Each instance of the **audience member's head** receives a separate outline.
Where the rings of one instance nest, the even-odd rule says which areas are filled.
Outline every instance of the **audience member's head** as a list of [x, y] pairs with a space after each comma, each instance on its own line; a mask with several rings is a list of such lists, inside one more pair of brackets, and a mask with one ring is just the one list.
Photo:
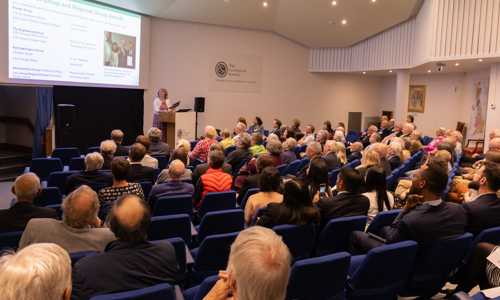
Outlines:
[[404, 135], [406, 135], [410, 134], [414, 129], [414, 126], [412, 124], [408, 123], [407, 123], [403, 126], [402, 131]]
[[443, 127], [441, 127], [437, 129], [436, 134], [437, 137], [444, 136], [446, 129]]
[[413, 115], [408, 115], [407, 118], [407, 122], [409, 123], [413, 123], [414, 122], [414, 118]]
[[222, 130], [221, 134], [221, 138], [223, 139], [230, 138], [230, 132], [227, 128], [223, 130]]
[[104, 161], [103, 156], [96, 152], [92, 152], [92, 153], [87, 154], [84, 160], [86, 169], [88, 171], [96, 171], [101, 169], [104, 163]]
[[224, 153], [221, 151], [216, 151], [218, 150], [209, 152], [208, 161], [209, 166], [213, 169], [217, 169], [221, 168], [225, 160]]
[[114, 142], [118, 144], [122, 142], [123, 138], [124, 135], [122, 131], [118, 129], [116, 129], [111, 132], [111, 138]]
[[342, 131], [335, 131], [335, 133], [333, 137], [333, 140], [338, 141], [342, 141], [342, 140], [344, 137], [344, 135]]
[[397, 132], [401, 132], [403, 128], [403, 125], [400, 123], [398, 123], [394, 125], [394, 131]]
[[244, 129], [245, 131], [247, 126], [248, 126], [245, 118], [243, 117], [239, 117], [237, 121], [237, 123], [243, 123], [245, 125], [245, 129]]
[[224, 149], [222, 145], [218, 143], [213, 143], [210, 148], [209, 151], [213, 151], [216, 150], [224, 152]]
[[[267, 142], [266, 147], [267, 151], [271, 154], [278, 155], [283, 153], [284, 152], [283, 148], [283, 144], [278, 140], [272, 140]], [[294, 138], [290, 138], [288, 139], [292, 139]], [[296, 141], [295, 144], [296, 146]]]
[[494, 129], [494, 131], [493, 129], [489, 135], [489, 137], [490, 141], [495, 138], [500, 138], [500, 129]]
[[[484, 168], [482, 172], [482, 177], [485, 178], [488, 189], [491, 192], [497, 192], [500, 188], [500, 165], [495, 163], [486, 162], [484, 165]], [[483, 180], [482, 178], [479, 180]]]
[[289, 138], [295, 138], [295, 132], [293, 128], [291, 127], [286, 127], [286, 128], [283, 133], [284, 137], [288, 139]]
[[382, 120], [380, 127], [381, 128], [385, 129], [386, 128], [389, 126], [389, 121], [387, 120]]
[[422, 133], [418, 130], [413, 130], [411, 134], [410, 135], [410, 140], [412, 141], [421, 140], [422, 138]]
[[181, 160], [177, 159], [176, 159], [171, 162], [168, 170], [170, 177], [171, 180], [180, 180], [181, 176], [185, 173], [185, 165]]
[[334, 153], [336, 153], [338, 150], [338, 144], [333, 140], [327, 140], [323, 148], [323, 155], [325, 155], [331, 152]]
[[281, 120], [278, 119], [274, 119], [273, 124], [273, 128], [280, 128], [282, 124]]
[[[182, 149], [184, 148], [179, 148], [173, 152], [170, 158], [170, 162], [174, 161], [175, 160], [180, 160], [185, 166], [188, 165], [189, 165], [189, 158], [187, 152]], [[213, 145], [215, 145], [214, 143]]]
[[256, 116], [254, 119], [254, 124], [257, 124], [259, 126], [263, 124], [263, 123], [260, 117]]
[[271, 166], [273, 166], [273, 161], [271, 157], [269, 155], [265, 154], [260, 154], [256, 161], [256, 168], [258, 172], [262, 171], [265, 168]]
[[455, 140], [456, 143], [461, 143], [463, 139], [463, 136], [461, 132], [457, 131], [454, 131], [451, 133], [451, 137]]
[[493, 150], [486, 152], [485, 160], [489, 162], [496, 163], [500, 163], [500, 151], [496, 150]]
[[139, 143], [136, 143], [129, 147], [129, 157], [132, 163], [133, 162], [141, 162], [145, 155], [146, 155], [147, 151], [145, 146]]
[[126, 159], [122, 157], [116, 157], [111, 163], [111, 172], [115, 181], [124, 181], [129, 173], [130, 169], [130, 164], [127, 159]]
[[452, 132], [455, 130], [452, 129], [446, 129], [445, 132], [444, 137], [450, 137]]
[[388, 146], [382, 143], [378, 143], [374, 145], [373, 150], [378, 154], [380, 158], [385, 158], [387, 156], [388, 150]]
[[320, 130], [317, 135], [316, 137], [316, 141], [320, 143], [322, 143], [326, 142], [326, 141], [328, 137], [328, 131], [324, 130]]
[[346, 191], [352, 193], [357, 193], [359, 188], [359, 187], [363, 185], [363, 180], [358, 170], [350, 167], [343, 167], [340, 171], [336, 183], [338, 191]]
[[252, 135], [252, 139], [253, 145], [261, 145], [263, 141], [263, 137], [261, 133], [257, 132], [253, 132]]
[[500, 138], [494, 138], [490, 140], [488, 146], [488, 151], [496, 151], [500, 150]]
[[426, 163], [431, 163], [443, 169], [448, 175], [449, 173], [448, 162], [449, 161], [439, 156], [435, 156], [431, 158], [430, 158], [428, 162]]
[[214, 139], [217, 134], [217, 133], [216, 129], [212, 126], [209, 125], [205, 127], [204, 135], [206, 139], [210, 139], [208, 140]]
[[237, 123], [236, 127], [235, 128], [235, 133], [238, 134], [239, 134], [246, 131], [247, 126], [243, 123]]
[[291, 255], [287, 247], [282, 240], [273, 230], [259, 226], [253, 226], [241, 232], [232, 245], [227, 267], [229, 285], [234, 294], [237, 294], [239, 299], [280, 300], [285, 299], [286, 289], [290, 274]]
[[159, 129], [155, 127], [153, 127], [148, 130], [148, 136], [151, 142], [152, 143], [156, 143], [160, 142], [161, 137], [162, 135], [162, 131]]
[[280, 140], [280, 139], [276, 134], [272, 133], [271, 132], [267, 138], [268, 143], [270, 140]]
[[389, 126], [395, 126], [395, 119], [390, 119], [389, 122]]
[[444, 191], [447, 185], [448, 181], [448, 175], [446, 171], [441, 167], [431, 162], [422, 166], [413, 176], [412, 185], [410, 189], [410, 193], [420, 195], [425, 197], [426, 195], [433, 200], [439, 199]]
[[68, 253], [58, 245], [49, 243], [39, 243], [30, 245], [15, 253], [12, 251], [4, 252], [0, 259], [0, 288], [1, 298], [5, 300], [38, 299], [58, 299], [69, 300], [71, 292], [71, 261]]
[[310, 124], [309, 123], [306, 127], [306, 128], [305, 132], [308, 133], [314, 133], [315, 129], [314, 125]]
[[389, 157], [394, 156], [399, 156], [402, 150], [402, 148], [400, 144], [396, 142], [391, 142], [389, 146], [389, 151], [388, 149]]
[[363, 144], [360, 142], [356, 142], [352, 144], [351, 148], [351, 152], [361, 152], [363, 149]]
[[183, 152], [189, 153], [191, 150], [191, 146], [190, 142], [185, 139], [179, 139], [175, 148], [176, 149], [181, 149], [185, 151]]
[[284, 144], [287, 150], [291, 151], [293, 152], [297, 146], [297, 141], [293, 138], [288, 138], [284, 143]]
[[110, 140], [104, 140], [106, 141], [102, 141], [100, 147], [100, 151], [101, 155], [105, 155], [110, 157], [114, 157], [113, 156], [116, 151], [116, 147], [117, 147], [114, 141]]
[[[322, 159], [312, 160], [307, 170], [307, 174], [304, 180], [305, 184], [309, 187], [310, 196], [312, 200], [316, 194], [319, 190], [321, 184], [326, 184], [326, 186], [330, 186], [328, 175], [329, 170], [326, 162]], [[328, 192], [328, 196], [332, 196], [329, 194]]]
[[70, 227], [80, 229], [86, 228], [96, 220], [100, 205], [96, 192], [86, 185], [82, 185], [67, 196], [62, 202], [63, 222]]
[[409, 150], [411, 146], [411, 141], [409, 137], [405, 137], [404, 139], [403, 137], [404, 145], [404, 149]]
[[295, 128], [299, 128], [301, 124], [301, 122], [297, 119], [292, 119], [291, 123], [291, 127], [295, 129]]
[[337, 149], [335, 153], [343, 165], [346, 164], [347, 164], [347, 160], [345, 144], [342, 142], [336, 142], [337, 146]]
[[371, 166], [380, 165], [380, 157], [378, 153], [376, 151], [372, 150], [365, 150], [364, 152], [363, 150], [362, 164], [364, 165]]
[[331, 122], [328, 120], [324, 122], [323, 130], [328, 130], [326, 131], [331, 132], [333, 131]]
[[151, 143], [150, 139], [147, 137], [143, 135], [138, 135], [135, 142], [138, 143], [142, 145], [146, 148], [146, 153], [149, 150]]
[[371, 133], [377, 132], [378, 128], [376, 126], [372, 125], [368, 127], [368, 131], [366, 132], [369, 134], [373, 134]]
[[133, 194], [127, 194], [118, 198], [107, 216], [107, 220], [111, 231], [115, 234], [116, 238], [131, 245], [137, 244], [139, 242], [146, 239], [147, 230], [151, 222], [151, 213], [149, 205], [139, 197]]
[[380, 143], [381, 139], [381, 135], [376, 132], [372, 133], [369, 139], [369, 141], [371, 144], [376, 143]]
[[32, 202], [34, 198], [40, 195], [42, 190], [40, 186], [40, 181], [38, 177], [35, 173], [28, 172], [16, 178], [14, 185], [11, 190], [13, 194], [15, 194], [18, 202], [23, 202], [25, 201]]
[[252, 138], [248, 133], [244, 132], [243, 132], [241, 134], [240, 132], [239, 143], [238, 147], [239, 146], [245, 148], [246, 148], [250, 147]]
[[309, 160], [321, 155], [322, 151], [322, 148], [320, 143], [315, 141], [310, 141], [312, 142], [308, 142], [306, 150], [306, 155]]
[[281, 184], [281, 178], [279, 172], [276, 168], [271, 166], [266, 166], [268, 167], [263, 168], [259, 179], [259, 184], [260, 192], [278, 192], [279, 189]]

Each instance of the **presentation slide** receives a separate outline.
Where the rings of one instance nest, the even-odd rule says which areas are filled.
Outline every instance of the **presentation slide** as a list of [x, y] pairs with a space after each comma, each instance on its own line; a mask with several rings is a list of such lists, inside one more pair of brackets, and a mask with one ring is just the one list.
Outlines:
[[139, 15], [80, 0], [9, 0], [9, 81], [27, 83], [37, 83], [41, 81], [56, 82], [74, 82], [79, 83], [133, 86], [139, 86], [141, 16]]

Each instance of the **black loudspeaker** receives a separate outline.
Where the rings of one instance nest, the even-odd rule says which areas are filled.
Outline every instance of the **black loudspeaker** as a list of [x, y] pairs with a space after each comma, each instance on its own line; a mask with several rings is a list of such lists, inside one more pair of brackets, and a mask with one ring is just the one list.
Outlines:
[[59, 115], [58, 126], [61, 128], [74, 128], [75, 124], [75, 106], [70, 104], [59, 104], [58, 107], [58, 117]]
[[205, 104], [205, 98], [203, 97], [195, 97], [195, 101], [194, 110], [196, 112], [204, 112]]

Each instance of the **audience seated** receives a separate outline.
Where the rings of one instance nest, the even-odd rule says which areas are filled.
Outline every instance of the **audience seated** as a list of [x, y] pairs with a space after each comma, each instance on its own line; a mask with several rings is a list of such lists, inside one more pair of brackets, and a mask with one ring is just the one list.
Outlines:
[[321, 155], [322, 153], [322, 148], [319, 142], [309, 142], [306, 149], [305, 153], [301, 153], [302, 157], [306, 156], [310, 162], [297, 173], [296, 177], [303, 179], [306, 177], [308, 168], [309, 168], [310, 163], [314, 160], [322, 159]]
[[341, 169], [336, 182], [336, 188], [338, 192], [337, 196], [319, 198], [317, 194], [313, 200], [315, 207], [319, 210], [321, 217], [321, 223], [320, 230], [318, 232], [322, 230], [331, 219], [361, 215], [367, 215], [370, 204], [369, 200], [366, 196], [359, 194], [359, 188], [363, 185], [362, 181], [363, 181], [362, 177], [357, 170], [349, 167], [345, 167]]
[[[180, 160], [184, 165], [185, 166], [189, 165], [189, 158], [187, 152], [184, 151], [183, 148], [181, 148], [176, 150], [172, 153], [170, 164], [175, 160]], [[169, 168], [162, 170], [158, 176], [157, 180], [155, 184], [160, 184], [170, 179]], [[181, 179], [191, 179], [192, 177], [192, 171], [189, 169], [185, 169], [185, 172], [182, 174]], [[213, 146], [219, 144], [214, 144]]]
[[328, 140], [325, 144], [324, 148], [323, 149], [323, 159], [326, 163], [328, 167], [328, 171], [332, 171], [333, 170], [338, 169], [341, 167], [341, 163], [336, 154], [338, 150], [338, 143], [332, 140]]
[[57, 219], [58, 217], [55, 210], [41, 207], [37, 207], [32, 204], [35, 197], [39, 196], [42, 190], [40, 186], [40, 181], [36, 174], [29, 172], [17, 177], [11, 190], [13, 194], [17, 196], [17, 201], [13, 206], [8, 209], [0, 210], [0, 233], [15, 231], [24, 231], [27, 224], [32, 218], [50, 218]]
[[263, 125], [262, 125], [263, 123], [260, 117], [256, 116], [253, 120], [253, 126], [250, 126], [249, 129], [252, 130], [253, 133], [258, 132], [260, 133], [263, 138], [265, 135], [265, 131]]
[[272, 228], [279, 225], [288, 224], [303, 225], [314, 222], [317, 228], [320, 220], [320, 216], [318, 212], [312, 204], [309, 192], [308, 187], [303, 180], [296, 178], [285, 181], [284, 186], [283, 201], [280, 203], [269, 203], [263, 215], [256, 224], [268, 228]]
[[[332, 139], [336, 142], [341, 143], [345, 143], [345, 139], [344, 132], [339, 130], [336, 130]], [[340, 127], [338, 128], [342, 129], [342, 127]]]
[[410, 151], [410, 155], [412, 156], [418, 152], [423, 149], [422, 140], [422, 135], [420, 131], [418, 130], [414, 130], [410, 135], [411, 146], [410, 147], [408, 150]]
[[381, 135], [375, 132], [373, 133], [372, 133], [369, 139], [369, 143], [371, 143], [365, 147], [365, 150], [373, 150], [373, 146], [374, 148], [375, 144], [380, 143], [381, 139]]
[[180, 180], [185, 172], [185, 166], [183, 162], [177, 159], [171, 162], [170, 167], [168, 170], [169, 178], [168, 182], [164, 183], [160, 183], [153, 186], [149, 196], [148, 202], [152, 210], [153, 209], [158, 198], [165, 196], [171, 196], [184, 194], [188, 194], [194, 197], [194, 188], [193, 184], [187, 183]]
[[[205, 174], [209, 167], [208, 163], [209, 162], [197, 165], [193, 173], [192, 174], [192, 181], [193, 185], [197, 185], [196, 184], [201, 175]], [[231, 175], [232, 169], [231, 165], [229, 165], [225, 160], [221, 168], [223, 172], [228, 174]], [[216, 150], [221, 151], [224, 156], [224, 151], [223, 147], [219, 144], [213, 144], [210, 148], [209, 157], [211, 152]]]
[[139, 135], [136, 139], [136, 141], [135, 142], [140, 144], [144, 146], [146, 150], [146, 153], [141, 161], [141, 165], [144, 166], [154, 168], [158, 168], [158, 160], [155, 158], [151, 157], [148, 153], [150, 146], [151, 143], [149, 138], [143, 135]]
[[368, 170], [368, 169], [374, 166], [380, 166], [380, 157], [378, 153], [373, 150], [367, 150], [363, 151], [363, 156], [361, 160], [361, 164], [358, 166], [356, 168], [360, 174], [363, 179], [366, 174]]
[[234, 129], [235, 135], [233, 138], [234, 144], [237, 145], [239, 144], [239, 141], [241, 133], [246, 133], [247, 128], [246, 124], [241, 123], [237, 123], [237, 124]]
[[370, 138], [372, 134], [377, 132], [377, 130], [378, 130], [376, 126], [373, 125], [369, 127], [367, 131], [362, 133], [360, 142], [363, 144], [363, 148], [366, 148], [371, 142], [370, 143]]
[[150, 140], [150, 146], [148, 151], [147, 152], [148, 155], [155, 156], [164, 155], [168, 161], [170, 157], [170, 146], [166, 143], [161, 142], [162, 131], [155, 127], [153, 127], [148, 130], [148, 136]]
[[458, 131], [453, 131], [451, 134], [451, 138], [452, 138], [455, 140], [456, 146], [454, 150], [455, 150], [455, 155], [459, 155], [462, 151], [462, 146], [461, 142], [463, 139], [463, 134]]
[[327, 140], [328, 136], [328, 132], [325, 130], [321, 130], [317, 133], [316, 138], [316, 142], [320, 144], [323, 151], [323, 148]]
[[103, 169], [110, 169], [112, 160], [116, 150], [116, 144], [111, 140], [106, 140], [102, 142], [101, 141], [100, 149], [100, 153], [103, 157], [104, 161], [102, 168]]
[[403, 209], [394, 221], [386, 237], [386, 243], [369, 236], [367, 233], [356, 231], [351, 234], [349, 252], [353, 255], [365, 254], [371, 249], [386, 244], [390, 244], [408, 240], [416, 241], [419, 245], [417, 250], [421, 253], [434, 242], [441, 240], [448, 239], [460, 236], [465, 232], [467, 224], [467, 219], [464, 210], [456, 204], [452, 203], [448, 203], [441, 200], [441, 196], [447, 185], [448, 176], [445, 170], [441, 167], [433, 163], [429, 163], [421, 168], [418, 172], [414, 174], [410, 194]]
[[64, 192], [65, 195], [67, 195], [73, 191], [77, 186], [86, 185], [92, 186], [95, 185], [102, 185], [111, 186], [113, 183], [113, 178], [111, 173], [105, 172], [99, 172], [104, 162], [103, 157], [98, 152], [93, 152], [86, 155], [85, 160], [85, 166], [86, 170], [83, 170], [77, 173], [71, 175], [67, 177]]
[[42, 243], [31, 245], [15, 253], [12, 251], [5, 251], [0, 258], [0, 290], [1, 298], [5, 300], [46, 299], [56, 299], [69, 300], [72, 288], [71, 277], [71, 261], [67, 252], [56, 244]]
[[325, 185], [325, 197], [332, 196], [332, 191], [330, 187], [328, 166], [324, 160], [320, 159], [318, 160], [314, 160], [310, 163], [306, 173], [308, 175], [304, 178], [304, 182], [308, 187], [311, 200], [319, 193], [321, 183]]
[[400, 144], [395, 142], [391, 142], [389, 145], [387, 162], [388, 162], [391, 168], [391, 171], [395, 170], [395, 169], [400, 167], [402, 165], [401, 161], [400, 156], [402, 149], [401, 145]]
[[142, 182], [149, 181], [154, 185], [154, 168], [142, 165], [141, 163], [146, 154], [146, 147], [139, 143], [136, 143], [130, 146], [129, 152], [130, 168], [129, 173], [126, 178], [126, 182]]
[[285, 245], [280, 236], [270, 229], [255, 226], [245, 230], [240, 233], [232, 245], [227, 268], [227, 271], [219, 271], [219, 277], [221, 278], [203, 300], [242, 299], [277, 300], [285, 300], [286, 289], [290, 275], [290, 270], [291, 256], [287, 246]]
[[369, 198], [370, 204], [367, 216], [367, 221], [365, 229], [366, 230], [378, 212], [382, 211], [391, 210], [394, 205], [394, 198], [392, 194], [386, 191], [386, 175], [384, 170], [380, 166], [376, 166], [371, 168], [367, 173], [365, 187], [365, 193], [361, 194]]
[[71, 299], [88, 299], [97, 295], [121, 292], [131, 290], [135, 290], [163, 283], [167, 283], [173, 285], [176, 280], [179, 267], [177, 261], [174, 248], [170, 242], [163, 240], [153, 244], [147, 242], [146, 233], [151, 221], [151, 211], [145, 201], [134, 195], [125, 195], [117, 200], [107, 218], [111, 230], [117, 238], [109, 243], [104, 252], [87, 256], [79, 260], [75, 265], [72, 272], [73, 288]]
[[304, 134], [304, 136], [298, 141], [296, 142], [300, 145], [306, 144], [311, 141], [314, 141], [315, 137], [314, 133], [315, 129], [315, 128], [313, 125], [309, 124], [306, 128]]
[[113, 185], [110, 187], [104, 188], [99, 191], [98, 196], [101, 208], [105, 203], [114, 201], [120, 196], [124, 194], [134, 194], [144, 200], [145, 198], [142, 187], [139, 183], [127, 183], [126, 178], [130, 169], [130, 164], [125, 158], [119, 157], [114, 159], [111, 165], [111, 173], [113, 177]]
[[[194, 202], [195, 207], [199, 208], [204, 196], [208, 193], [224, 191], [227, 191], [231, 189], [232, 182], [232, 178], [229, 174], [222, 172], [221, 168], [224, 162], [224, 155], [222, 151], [215, 150], [211, 152], [209, 158], [208, 163], [209, 169], [202, 175], [200, 177], [196, 184]], [[242, 144], [243, 140], [247, 140], [250, 136], [246, 133], [242, 133], [242, 137], [239, 144]]]
[[403, 125], [401, 123], [397, 123], [399, 124], [394, 125], [393, 129], [391, 129], [391, 133], [384, 138], [381, 142], [385, 144], [386, 144], [390, 143], [391, 139], [395, 137], [399, 137], [404, 134], [402, 132]]
[[333, 139], [333, 136], [335, 132], [332, 127], [332, 125], [330, 121], [328, 120], [324, 122], [323, 126], [323, 130], [326, 130], [328, 133], [328, 138], [326, 139], [330, 140]]
[[272, 127], [273, 128], [270, 132], [270, 134], [274, 134], [279, 137], [283, 134], [281, 132], [281, 128], [282, 122], [278, 119], [274, 119]]
[[437, 144], [438, 143], [442, 141], [445, 137], [444, 138], [444, 134], [446, 130], [444, 127], [440, 127], [436, 132], [436, 137], [426, 146], [425, 147], [425, 152], [428, 153], [436, 148]]
[[382, 120], [380, 127], [377, 132], [381, 137], [381, 140], [386, 139], [384, 138], [391, 134], [391, 130], [389, 128], [389, 121], [387, 120]]
[[231, 165], [232, 169], [235, 170], [243, 159], [253, 157], [252, 152], [249, 148], [249, 147], [251, 143], [251, 136], [245, 132], [241, 132], [238, 141], [238, 145], [236, 149], [229, 154], [226, 160], [227, 163]]
[[247, 191], [250, 189], [259, 187], [259, 178], [260, 180], [262, 170], [267, 167], [273, 166], [273, 162], [270, 156], [266, 154], [261, 154], [258, 159], [254, 162], [256, 166], [256, 175], [246, 177], [242, 182], [242, 187], [238, 195], [237, 200], [238, 204], [242, 204], [241, 203]]
[[284, 164], [283, 157], [282, 159], [281, 154], [283, 154], [283, 145], [280, 141], [276, 140], [269, 140], [266, 146], [266, 149], [269, 155], [273, 162], [273, 166], [276, 167]]
[[116, 146], [115, 156], [127, 156], [129, 151], [129, 149], [121, 144], [123, 140], [123, 137], [124, 135], [122, 131], [118, 129], [116, 129], [111, 132], [111, 139], [115, 142]]
[[355, 160], [360, 159], [362, 158], [363, 144], [359, 142], [354, 142], [350, 147], [351, 154], [347, 157], [347, 162], [349, 163], [354, 161]]
[[223, 147], [224, 151], [227, 147], [235, 145], [235, 144], [234, 140], [230, 137], [230, 133], [228, 129], [224, 129], [221, 133], [221, 138], [222, 140], [218, 143]]
[[411, 141], [409, 137], [405, 137], [401, 139], [404, 141], [404, 146], [402, 151], [403, 157], [404, 158], [403, 163], [412, 156], [409, 150], [411, 146]]
[[249, 226], [259, 208], [264, 207], [268, 205], [268, 203], [279, 203], [283, 201], [283, 195], [279, 194], [281, 183], [281, 178], [279, 173], [277, 169], [271, 166], [270, 166], [263, 169], [259, 178], [258, 186], [261, 188], [259, 192], [249, 197], [245, 206], [244, 212], [245, 214], [245, 221]]
[[251, 136], [252, 137], [250, 150], [251, 150], [254, 157], [263, 153], [265, 153], [266, 148], [262, 145], [263, 139], [263, 135], [258, 132], [254, 132]]
[[[63, 221], [59, 221], [52, 219], [31, 219], [28, 223], [19, 243], [19, 249], [22, 249], [32, 244], [39, 243], [54, 243], [62, 247], [70, 254], [74, 253], [92, 251], [103, 251], [108, 243], [115, 238], [114, 234], [106, 227], [101, 228], [101, 221], [97, 215], [99, 208], [99, 201], [95, 192], [87, 186], [83, 185], [67, 196], [62, 203]], [[94, 228], [89, 228], [90, 224]]]
[[296, 160], [296, 154], [294, 153], [296, 146], [297, 148], [297, 143], [295, 139], [293, 138], [288, 138], [283, 144], [284, 151], [281, 155], [284, 164], [288, 164]]
[[406, 123], [402, 128], [402, 135], [399, 137], [403, 138], [410, 137], [410, 135], [413, 131], [415, 129], [413, 125], [409, 123]]
[[292, 119], [291, 124], [291, 128], [292, 128], [294, 132], [301, 132], [300, 128], [299, 128], [301, 124], [301, 122], [297, 119]]
[[191, 153], [189, 153], [189, 156], [194, 159], [198, 158], [204, 161], [208, 160], [207, 159], [209, 150], [212, 144], [217, 143], [218, 143], [215, 137], [217, 134], [216, 129], [212, 126], [206, 126], [205, 128], [204, 135], [204, 139], [198, 142], [195, 147]]
[[384, 170], [386, 174], [386, 177], [390, 175], [392, 170], [390, 165], [386, 158], [386, 157], [388, 153], [388, 146], [382, 143], [378, 143], [374, 145], [373, 150], [379, 155], [380, 161], [380, 165]]
[[283, 143], [285, 141], [289, 138], [296, 138], [296, 133], [292, 127], [286, 127], [283, 131], [283, 133], [280, 139]]

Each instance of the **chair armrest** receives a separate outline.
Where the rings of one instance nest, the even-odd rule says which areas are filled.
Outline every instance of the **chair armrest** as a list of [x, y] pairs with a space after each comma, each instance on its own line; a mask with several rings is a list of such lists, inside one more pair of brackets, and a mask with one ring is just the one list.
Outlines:
[[353, 275], [364, 259], [366, 255], [357, 255], [351, 257], [351, 261], [348, 275], [351, 276]]
[[186, 263], [187, 265], [191, 265], [194, 264], [194, 259], [190, 252], [190, 251], [186, 244], [185, 246], [186, 258]]
[[478, 144], [483, 144], [484, 147], [484, 139], [469, 139], [468, 138], [467, 143], [465, 148], [467, 148], [469, 144], [469, 142], [475, 142], [476, 147], [477, 149]]
[[197, 236], [198, 233], [195, 227], [191, 221], [191, 235], [193, 236]]
[[461, 292], [456, 293], [453, 295], [454, 299], [459, 300], [472, 300], [472, 298], [467, 294], [466, 293], [461, 291]]
[[184, 300], [184, 298], [182, 292], [182, 291], [178, 285], [174, 285], [175, 294], [176, 298], [176, 300]]

